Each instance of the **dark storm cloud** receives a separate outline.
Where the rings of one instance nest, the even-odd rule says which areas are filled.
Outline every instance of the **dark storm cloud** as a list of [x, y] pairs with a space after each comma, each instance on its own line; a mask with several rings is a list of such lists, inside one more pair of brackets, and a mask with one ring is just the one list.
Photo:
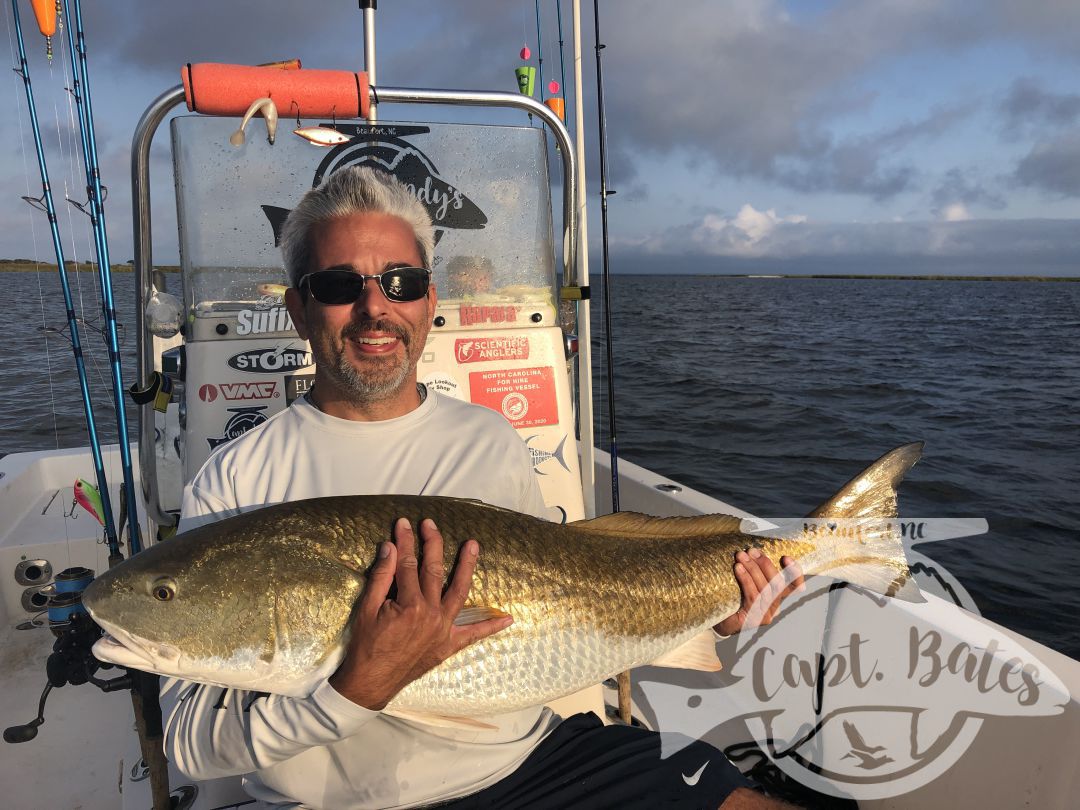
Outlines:
[[941, 215], [946, 207], [958, 203], [966, 206], [976, 204], [995, 210], [1002, 210], [1006, 205], [1004, 197], [989, 184], [982, 181], [975, 170], [966, 171], [959, 168], [954, 168], [946, 172], [933, 190], [931, 197], [934, 205], [933, 214]]
[[1080, 94], [1058, 94], [1047, 92], [1033, 79], [1026, 77], [1015, 80], [1000, 106], [1006, 134], [1014, 137], [1029, 131], [1043, 129], [1047, 126], [1061, 127], [1073, 124], [1080, 115]]
[[1080, 196], [1080, 130], [1073, 129], [1054, 139], [1039, 143], [1019, 163], [1015, 172], [1015, 180], [1021, 185], [1033, 187], [1057, 195], [1068, 197]]

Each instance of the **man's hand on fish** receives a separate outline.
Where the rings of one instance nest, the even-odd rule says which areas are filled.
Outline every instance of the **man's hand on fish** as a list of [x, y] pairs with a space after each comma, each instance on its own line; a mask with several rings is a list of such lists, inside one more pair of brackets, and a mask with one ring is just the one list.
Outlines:
[[[804, 578], [796, 560], [789, 556], [780, 557], [783, 570], [791, 567], [791, 577], [780, 577], [775, 566], [769, 558], [758, 549], [752, 548], [747, 551], [739, 551], [736, 555], [733, 570], [741, 591], [741, 605], [738, 611], [713, 627], [716, 632], [725, 636], [733, 635], [743, 629], [746, 624], [751, 609], [760, 594], [767, 606], [759, 625], [769, 625], [779, 610], [782, 600], [792, 592], [804, 589]], [[787, 579], [791, 579], [790, 585], [784, 585]]]
[[[341, 694], [366, 709], [381, 710], [400, 690], [466, 646], [508, 627], [514, 620], [506, 615], [457, 627], [454, 622], [466, 600], [479, 553], [479, 544], [473, 539], [463, 544], [447, 590], [443, 594], [443, 537], [431, 519], [421, 521], [420, 530], [423, 546], [423, 570], [419, 567], [413, 531], [408, 520], [401, 518], [394, 524], [394, 543], [383, 543], [359, 599], [344, 660], [329, 682]], [[395, 584], [397, 594], [392, 598], [388, 595]]]

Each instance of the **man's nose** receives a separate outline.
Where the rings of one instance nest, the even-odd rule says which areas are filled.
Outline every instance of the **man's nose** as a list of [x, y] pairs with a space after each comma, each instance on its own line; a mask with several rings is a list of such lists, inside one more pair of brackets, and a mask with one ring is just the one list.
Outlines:
[[386, 313], [389, 307], [389, 302], [382, 291], [378, 278], [366, 277], [364, 281], [363, 291], [354, 306], [371, 317]]

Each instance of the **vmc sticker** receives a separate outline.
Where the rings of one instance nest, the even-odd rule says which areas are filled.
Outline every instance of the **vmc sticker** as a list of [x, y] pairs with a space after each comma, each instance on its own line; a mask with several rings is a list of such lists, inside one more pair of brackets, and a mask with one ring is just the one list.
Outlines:
[[539, 368], [505, 369], [469, 373], [471, 401], [503, 414], [515, 428], [537, 427], [559, 423], [554, 373], [552, 366]]

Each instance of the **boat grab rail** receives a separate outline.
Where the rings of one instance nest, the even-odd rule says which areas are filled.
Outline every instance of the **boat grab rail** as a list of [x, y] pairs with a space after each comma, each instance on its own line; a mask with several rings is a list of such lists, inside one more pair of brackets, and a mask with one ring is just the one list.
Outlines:
[[[568, 130], [552, 109], [523, 94], [497, 91], [471, 91], [370, 86], [368, 99], [375, 104], [398, 103], [488, 107], [518, 109], [538, 118], [549, 127], [558, 144], [563, 171], [563, 262], [564, 286], [579, 285], [578, 211], [576, 202], [577, 170], [574, 150]], [[175, 107], [186, 102], [184, 85], [177, 85], [158, 96], [143, 113], [133, 135], [131, 158], [133, 249], [137, 296], [135, 322], [140, 349], [137, 353], [137, 379], [139, 387], [145, 387], [155, 367], [153, 342], [146, 340], [145, 308], [152, 291], [152, 250], [149, 164], [152, 140], [160, 124]], [[175, 525], [175, 516], [161, 508], [154, 453], [155, 439], [153, 402], [139, 406], [139, 449], [142, 491], [149, 519], [160, 526]], [[583, 464], [591, 464], [591, 442], [582, 442]], [[587, 302], [581, 302], [586, 319], [588, 311]]]

